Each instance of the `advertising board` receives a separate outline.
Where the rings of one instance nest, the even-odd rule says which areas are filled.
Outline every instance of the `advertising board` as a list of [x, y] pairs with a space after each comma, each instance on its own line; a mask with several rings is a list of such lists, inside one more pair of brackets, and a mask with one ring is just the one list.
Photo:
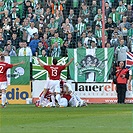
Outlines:
[[[72, 87], [77, 95], [81, 98], [85, 100], [88, 103], [117, 103], [117, 94], [115, 85], [111, 82], [106, 82], [100, 83], [102, 82], [97, 83], [95, 82], [91, 83], [93, 82], [88, 83], [84, 82], [79, 82], [67, 81], [71, 83]], [[32, 91], [33, 102], [35, 102], [35, 100], [39, 98], [39, 96], [42, 92], [44, 88], [43, 87], [45, 83], [45, 80], [41, 81], [37, 80], [35, 81], [33, 81], [33, 93]], [[133, 95], [132, 91], [127, 90], [126, 95], [126, 103], [133, 103]]]
[[[26, 100], [27, 98], [31, 98], [31, 85], [9, 85], [6, 91], [6, 94], [7, 100], [9, 103], [10, 104], [26, 104]], [[1, 95], [0, 97], [0, 103], [1, 101]]]

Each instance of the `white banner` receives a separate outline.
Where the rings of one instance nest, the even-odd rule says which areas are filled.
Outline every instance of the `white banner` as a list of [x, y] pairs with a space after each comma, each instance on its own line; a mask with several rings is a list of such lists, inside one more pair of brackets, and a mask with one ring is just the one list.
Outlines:
[[[72, 82], [72, 87], [77, 95], [81, 98], [85, 100], [88, 103], [117, 103], [117, 94], [116, 89], [114, 84], [110, 82], [103, 83], [99, 82], [101, 83], [91, 83], [93, 82], [88, 83], [84, 82], [85, 83], [79, 82], [81, 83], [77, 82], [69, 81], [67, 82]], [[44, 88], [43, 87], [45, 83], [45, 80], [37, 80], [33, 81], [33, 89], [32, 96], [34, 100], [38, 99], [39, 96], [42, 92]], [[133, 103], [133, 95], [132, 91], [127, 90], [126, 95], [126, 103]]]

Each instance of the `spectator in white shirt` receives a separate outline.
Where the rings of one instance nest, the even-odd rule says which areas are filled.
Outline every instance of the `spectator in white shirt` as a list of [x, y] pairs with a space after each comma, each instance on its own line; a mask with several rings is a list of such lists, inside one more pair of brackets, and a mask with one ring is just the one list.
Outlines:
[[33, 34], [36, 33], [38, 33], [38, 29], [34, 27], [36, 25], [34, 24], [36, 23], [32, 22], [31, 21], [30, 26], [27, 30], [28, 37], [27, 38], [27, 39], [28, 44], [33, 37]]

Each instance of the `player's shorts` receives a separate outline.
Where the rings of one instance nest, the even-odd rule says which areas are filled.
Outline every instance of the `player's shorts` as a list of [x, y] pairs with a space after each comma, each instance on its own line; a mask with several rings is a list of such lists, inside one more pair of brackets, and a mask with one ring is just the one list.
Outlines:
[[59, 104], [60, 106], [67, 107], [68, 106], [68, 102], [66, 98], [61, 98]]
[[7, 88], [7, 82], [0, 82], [0, 88], [1, 90], [4, 89], [6, 90]]
[[50, 92], [53, 93], [55, 92], [60, 93], [61, 92], [60, 85], [60, 81], [58, 80], [47, 80], [44, 86], [44, 88], [49, 89]]

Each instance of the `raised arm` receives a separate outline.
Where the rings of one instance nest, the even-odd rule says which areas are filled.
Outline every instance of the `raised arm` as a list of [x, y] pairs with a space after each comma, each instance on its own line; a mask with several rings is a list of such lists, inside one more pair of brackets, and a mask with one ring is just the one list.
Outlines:
[[11, 65], [16, 66], [17, 66], [21, 64], [24, 64], [24, 61], [21, 61], [21, 62], [13, 64]]
[[45, 64], [41, 63], [40, 58], [37, 58], [38, 61], [40, 66], [43, 67], [44, 65]]
[[65, 65], [66, 67], [69, 66], [74, 59], [75, 58], [71, 58], [69, 62]]

